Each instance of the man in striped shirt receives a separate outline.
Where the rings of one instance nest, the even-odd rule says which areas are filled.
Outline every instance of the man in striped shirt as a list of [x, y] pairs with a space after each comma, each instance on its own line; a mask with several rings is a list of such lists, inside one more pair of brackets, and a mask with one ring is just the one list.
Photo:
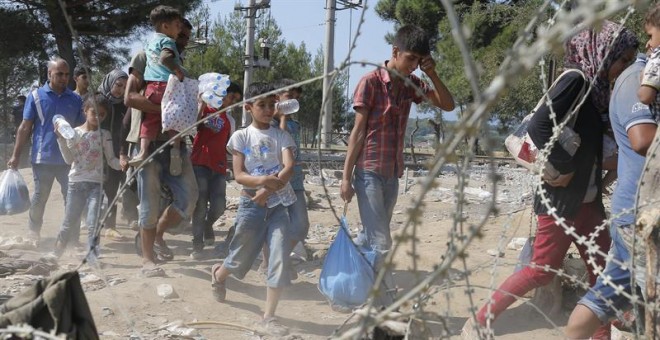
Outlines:
[[[355, 123], [349, 139], [341, 187], [341, 197], [348, 203], [356, 193], [363, 229], [361, 233], [362, 245], [376, 253], [375, 268], [379, 269], [392, 243], [389, 226], [398, 193], [398, 179], [403, 173], [403, 152], [405, 131], [412, 102], [418, 104], [427, 99], [432, 105], [447, 111], [455, 109], [452, 96], [435, 71], [435, 62], [430, 54], [430, 43], [428, 34], [420, 27], [408, 25], [399, 29], [394, 38], [391, 60], [385, 61], [383, 66], [363, 76], [356, 88], [354, 96]], [[419, 67], [426, 74], [433, 84], [432, 88], [412, 73]], [[388, 292], [395, 288], [389, 272], [385, 282]], [[381, 294], [380, 303], [389, 304], [392, 294]]]

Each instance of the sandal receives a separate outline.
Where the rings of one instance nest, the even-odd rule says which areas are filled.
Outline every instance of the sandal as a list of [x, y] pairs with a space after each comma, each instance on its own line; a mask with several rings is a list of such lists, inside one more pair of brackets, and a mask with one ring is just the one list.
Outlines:
[[217, 270], [223, 265], [218, 263], [212, 266], [211, 271], [211, 284], [213, 291], [213, 295], [216, 301], [221, 303], [225, 302], [226, 298], [226, 287], [224, 282], [222, 283], [218, 282], [215, 275]]
[[285, 336], [289, 334], [289, 328], [281, 324], [276, 317], [269, 317], [262, 320], [257, 326], [258, 330], [262, 333], [267, 335], [278, 336]]
[[140, 269], [140, 273], [143, 277], [147, 278], [156, 277], [165, 277], [166, 275], [165, 271], [160, 267], [159, 267], [154, 264], [149, 264], [151, 265], [145, 265]]
[[154, 253], [159, 261], [171, 261], [174, 257], [174, 255], [170, 248], [164, 243], [162, 245], [155, 242], [153, 247], [154, 251]]
[[174, 176], [178, 176], [181, 175], [182, 171], [182, 163], [180, 155], [180, 148], [176, 148], [172, 147], [170, 151], [170, 164], [169, 169], [170, 175]]

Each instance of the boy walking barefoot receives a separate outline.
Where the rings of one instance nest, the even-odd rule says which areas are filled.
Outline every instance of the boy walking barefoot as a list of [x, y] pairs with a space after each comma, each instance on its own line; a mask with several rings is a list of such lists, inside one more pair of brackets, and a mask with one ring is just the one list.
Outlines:
[[[280, 336], [288, 334], [288, 329], [280, 324], [274, 316], [283, 288], [290, 284], [289, 271], [290, 264], [288, 256], [291, 250], [291, 242], [287, 233], [290, 222], [287, 207], [295, 202], [295, 195], [289, 181], [293, 173], [294, 160], [293, 151], [295, 145], [289, 134], [270, 125], [274, 115], [275, 96], [271, 95], [247, 101], [245, 107], [252, 117], [252, 124], [244, 129], [236, 132], [230, 139], [227, 148], [233, 156], [233, 168], [236, 181], [243, 185], [236, 220], [236, 230], [229, 247], [229, 254], [222, 265], [217, 264], [212, 267], [212, 286], [215, 299], [220, 302], [224, 302], [226, 297], [226, 279], [232, 274], [239, 279], [243, 279], [265, 243], [270, 250], [266, 285], [267, 287], [265, 309], [260, 325], [266, 333]], [[250, 99], [273, 90], [270, 85], [262, 83], [253, 83], [248, 89], [245, 97]]]
[[[145, 48], [147, 59], [144, 76], [147, 86], [144, 94], [152, 103], [160, 105], [170, 74], [174, 74], [182, 82], [184, 78], [184, 73], [181, 67], [181, 59], [176, 45], [176, 41], [182, 29], [183, 18], [177, 9], [167, 6], [158, 6], [150, 12], [150, 20], [154, 26], [156, 32]], [[144, 116], [141, 123], [140, 136], [140, 149], [139, 154], [129, 161], [129, 165], [137, 168], [149, 155], [149, 144], [155, 140], [161, 128], [162, 117], [160, 113], [150, 112], [143, 112]], [[170, 173], [174, 176], [180, 175], [182, 170], [180, 151], [180, 138], [175, 138], [170, 153]], [[176, 135], [177, 131], [168, 131], [170, 137]]]

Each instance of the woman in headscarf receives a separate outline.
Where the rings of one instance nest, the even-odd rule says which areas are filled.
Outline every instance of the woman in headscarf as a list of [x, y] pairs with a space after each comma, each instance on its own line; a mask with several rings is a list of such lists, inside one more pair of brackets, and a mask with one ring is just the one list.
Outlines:
[[[126, 83], [128, 79], [128, 75], [124, 72], [118, 69], [114, 69], [106, 75], [98, 88], [98, 92], [108, 99], [111, 104], [111, 111], [101, 124], [101, 128], [108, 130], [111, 134], [113, 147], [115, 155], [123, 162], [128, 160], [120, 157], [121, 135], [122, 120], [127, 110], [123, 100]], [[110, 202], [113, 200], [117, 193], [118, 188], [125, 178], [125, 173], [107, 167], [107, 176], [104, 185], [104, 191]], [[104, 224], [106, 236], [116, 239], [121, 239], [122, 235], [116, 230], [116, 213], [117, 209], [116, 204], [111, 207], [110, 213]]]
[[[566, 116], [585, 82], [591, 83], [591, 89], [583, 104], [576, 113], [577, 117], [573, 129], [581, 138], [581, 143], [573, 157], [557, 143], [552, 148], [548, 160], [560, 174], [556, 178], [546, 179], [542, 187], [551, 207], [578, 236], [586, 241], [605, 218], [601, 192], [602, 146], [604, 127], [602, 116], [607, 113], [610, 94], [610, 85], [627, 66], [634, 60], [639, 43], [632, 32], [612, 22], [605, 22], [600, 28], [581, 31], [566, 43], [565, 68], [581, 70], [585, 77], [576, 72], [570, 72], [564, 75], [548, 93], [558, 123]], [[482, 327], [486, 326], [488, 320], [493, 321], [517, 299], [533, 289], [549, 284], [555, 276], [555, 271], [560, 269], [571, 242], [575, 244], [587, 266], [591, 285], [595, 284], [594, 264], [602, 268], [605, 264], [605, 257], [587, 251], [588, 246], [584, 243], [580, 244], [572, 235], [567, 235], [564, 229], [549, 212], [540, 195], [535, 192], [534, 212], [537, 216], [537, 231], [533, 245], [533, 257], [531, 261], [535, 266], [527, 266], [508, 277], [492, 295], [489, 302], [478, 311], [476, 322]], [[529, 124], [528, 132], [535, 145], [541, 150], [549, 142], [555, 125], [550, 117], [551, 110], [544, 104], [535, 113]], [[598, 232], [593, 243], [606, 253], [610, 245], [609, 233], [605, 229]], [[594, 340], [609, 336], [609, 323], [594, 333]], [[470, 332], [473, 326], [466, 324], [463, 332]], [[588, 261], [590, 256], [594, 257], [595, 263]]]

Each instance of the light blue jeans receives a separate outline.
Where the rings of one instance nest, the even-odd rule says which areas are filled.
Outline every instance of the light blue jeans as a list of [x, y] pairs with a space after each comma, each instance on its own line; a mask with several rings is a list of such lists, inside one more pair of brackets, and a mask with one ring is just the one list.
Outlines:
[[102, 199], [101, 195], [102, 191], [101, 183], [87, 182], [70, 182], [68, 188], [67, 199], [65, 211], [65, 217], [57, 237], [58, 241], [63, 249], [70, 242], [77, 239], [79, 232], [79, 224], [83, 210], [86, 208], [87, 214], [85, 221], [88, 228], [88, 249], [94, 249], [94, 254], [98, 256], [98, 241], [97, 232], [101, 225], [97, 225]]
[[296, 201], [291, 205], [287, 207], [291, 222], [289, 230], [290, 238], [295, 241], [304, 241], [308, 233], [310, 225], [307, 208], [306, 195], [304, 190], [294, 190], [297, 197]]
[[273, 288], [280, 288], [290, 284], [290, 264], [289, 255], [292, 249], [291, 241], [287, 232], [290, 222], [287, 208], [281, 205], [270, 208], [259, 206], [247, 197], [241, 195], [236, 220], [236, 230], [229, 246], [229, 254], [224, 262], [224, 267], [241, 280], [249, 270], [265, 242], [269, 248], [269, 258], [267, 278], [267, 286]]
[[39, 233], [42, 227], [45, 207], [50, 195], [54, 180], [57, 179], [61, 188], [61, 192], [66, 204], [68, 181], [68, 174], [70, 170], [70, 165], [32, 164], [34, 184], [35, 184], [29, 212], [29, 229], [34, 232]]
[[156, 155], [151, 162], [144, 165], [139, 171], [137, 176], [138, 186], [138, 194], [140, 202], [139, 207], [139, 227], [146, 229], [152, 229], [156, 227], [159, 218], [161, 214], [161, 185], [167, 185], [172, 192], [173, 200], [170, 204], [183, 220], [187, 220], [191, 215], [198, 197], [197, 186], [191, 162], [187, 148], [182, 145], [181, 150], [182, 172], [180, 176], [172, 176], [169, 171], [170, 147], [165, 148], [163, 152]]
[[[397, 203], [399, 182], [397, 178], [385, 178], [373, 172], [360, 169], [356, 169], [354, 176], [353, 185], [357, 198], [360, 216], [363, 227], [357, 240], [363, 241], [359, 245], [367, 249], [375, 251], [375, 271], [380, 270], [384, 260], [391, 248], [392, 244], [392, 240], [390, 232], [390, 224], [394, 207]], [[389, 290], [395, 288], [392, 273], [388, 272], [385, 277], [385, 284]], [[381, 302], [386, 305], [392, 301], [385, 295], [381, 295]]]
[[[608, 254], [614, 259], [627, 264], [627, 268], [622, 268], [620, 264], [608, 261], [603, 272], [598, 278], [594, 285], [578, 303], [583, 305], [590, 309], [602, 322], [606, 322], [619, 315], [616, 314], [631, 307], [629, 299], [619, 292], [618, 288], [631, 295], [634, 291], [631, 282], [631, 275], [634, 275], [636, 285], [635, 290], [639, 290], [644, 298], [646, 285], [646, 254], [644, 240], [637, 234], [633, 249], [633, 231], [634, 225], [610, 226], [610, 233], [613, 242]], [[634, 248], [635, 253], [633, 273], [630, 270], [632, 259], [631, 252]]]
[[216, 220], [224, 213], [226, 206], [226, 179], [225, 175], [216, 172], [207, 167], [194, 165], [193, 168], [198, 188], [198, 199], [192, 216], [193, 238], [193, 248], [200, 251], [204, 246], [204, 238], [208, 238], [213, 235], [213, 231], [212, 227]]

